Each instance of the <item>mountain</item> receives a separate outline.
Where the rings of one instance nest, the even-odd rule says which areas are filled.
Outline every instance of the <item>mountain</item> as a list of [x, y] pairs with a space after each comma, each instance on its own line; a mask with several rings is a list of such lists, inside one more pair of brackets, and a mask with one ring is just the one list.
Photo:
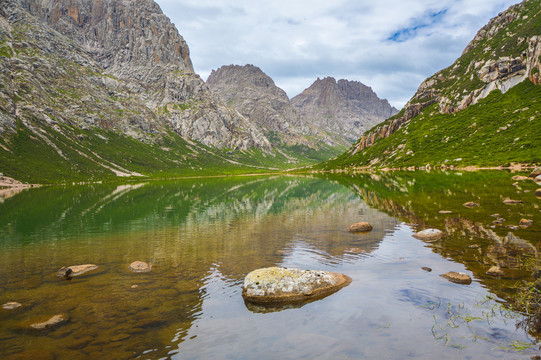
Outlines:
[[[52, 68], [72, 68], [67, 77], [60, 73], [52, 74], [35, 67], [21, 77], [17, 76], [13, 80], [17, 87], [20, 83], [46, 89], [50, 84], [47, 79], [52, 76], [65, 82], [74, 80], [72, 86], [64, 86], [68, 92], [74, 92], [81, 97], [90, 96], [101, 90], [115, 98], [127, 98], [138, 106], [145, 106], [152, 113], [127, 121], [126, 116], [116, 122], [97, 113], [93, 115], [82, 114], [71, 119], [74, 123], [99, 126], [103, 121], [127, 134], [137, 134], [136, 137], [149, 139], [148, 129], [159, 123], [180, 135], [200, 142], [209, 146], [247, 148], [253, 146], [268, 148], [268, 143], [249, 122], [228, 109], [214, 98], [202, 79], [194, 73], [187, 45], [174, 26], [162, 12], [157, 4], [151, 0], [124, 1], [120, 0], [19, 0], [19, 2], [3, 2], [3, 17], [13, 30], [6, 27], [5, 37], [13, 48], [20, 41], [25, 41], [31, 50], [34, 59], [20, 59], [18, 51], [10, 59], [11, 64], [16, 60], [35, 64], [34, 60], [40, 61]], [[61, 113], [89, 107], [71, 96], [70, 101], [58, 109]], [[17, 34], [23, 23], [30, 23], [33, 29], [32, 33]], [[20, 109], [33, 100], [20, 95]], [[54, 103], [49, 101], [41, 106], [55, 108]], [[130, 126], [135, 121], [139, 126]], [[40, 98], [49, 100], [47, 95]], [[60, 50], [61, 54], [53, 53]]]
[[355, 141], [369, 128], [398, 113], [386, 100], [378, 98], [371, 88], [357, 81], [340, 80], [336, 81], [333, 77], [327, 77], [323, 79], [318, 79], [308, 88], [298, 95], [291, 99], [291, 103], [296, 107], [304, 118], [308, 118], [318, 127], [329, 132], [338, 134], [351, 142]]
[[212, 71], [207, 80], [207, 84], [223, 102], [243, 115], [263, 133], [271, 142], [275, 148], [288, 154], [294, 158], [302, 147], [307, 151], [328, 153], [329, 157], [335, 156], [343, 152], [351, 144], [340, 136], [332, 132], [328, 132], [320, 129], [313, 124], [312, 119], [305, 118], [300, 113], [291, 103], [285, 91], [278, 87], [271, 78], [259, 68], [253, 65], [228, 65]]
[[286, 163], [287, 157], [272, 152], [270, 143], [260, 130], [241, 114], [225, 105], [193, 70], [187, 45], [174, 26], [152, 0], [125, 1], [121, 0], [16, 0], [0, 2], [0, 172], [23, 181], [52, 182], [112, 178], [119, 176], [149, 175], [172, 176], [197, 172], [239, 172], [243, 166], [267, 167]]
[[326, 168], [336, 168], [365, 166], [378, 167], [464, 166], [468, 165], [487, 166], [507, 165], [511, 163], [541, 163], [541, 105], [539, 101], [541, 97], [541, 35], [541, 0], [527, 0], [499, 14], [480, 30], [454, 63], [425, 80], [401, 112], [371, 129], [358, 140], [350, 150], [322, 166]]
[[292, 140], [299, 134], [309, 131], [307, 125], [302, 122], [299, 115], [290, 103], [287, 93], [275, 85], [274, 81], [259, 68], [253, 65], [240, 66], [236, 65], [228, 65], [212, 71], [206, 82], [209, 87], [228, 105], [236, 109], [242, 114], [265, 131], [284, 134]]

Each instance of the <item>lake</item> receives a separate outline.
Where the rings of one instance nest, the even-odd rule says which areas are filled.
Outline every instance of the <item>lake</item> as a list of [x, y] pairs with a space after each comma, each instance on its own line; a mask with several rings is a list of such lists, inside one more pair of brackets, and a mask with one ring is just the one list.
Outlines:
[[[15, 301], [23, 305], [15, 310], [0, 309], [0, 359], [435, 359], [528, 359], [539, 352], [538, 337], [524, 324], [525, 316], [508, 305], [522, 281], [532, 281], [532, 266], [538, 262], [541, 227], [540, 200], [533, 195], [538, 186], [531, 180], [515, 183], [510, 172], [426, 172], [301, 176], [234, 177], [46, 187], [7, 193], [0, 197], [0, 304]], [[352, 278], [352, 284], [323, 299], [298, 306], [263, 308], [244, 303], [241, 295], [244, 276], [256, 268], [282, 266], [344, 273]], [[60, 267], [90, 263], [98, 265], [98, 269], [68, 280], [55, 276]], [[66, 314], [70, 321], [47, 331], [30, 330], [29, 326], [58, 314]], [[425, 228], [436, 228], [445, 232], [443, 239], [433, 242], [414, 239], [413, 234]], [[455, 284], [439, 276], [449, 271], [465, 272], [474, 279], [470, 285]], [[370, 221], [374, 230], [365, 234], [351, 234], [346, 227], [360, 221]], [[127, 267], [136, 259], [153, 265], [150, 273], [132, 273]], [[496, 264], [505, 272], [502, 277], [487, 276], [486, 271]], [[506, 198], [524, 201], [513, 206], [502, 203]], [[532, 226], [518, 226], [521, 219], [533, 220]], [[462, 205], [471, 200], [479, 204], [471, 209]]]

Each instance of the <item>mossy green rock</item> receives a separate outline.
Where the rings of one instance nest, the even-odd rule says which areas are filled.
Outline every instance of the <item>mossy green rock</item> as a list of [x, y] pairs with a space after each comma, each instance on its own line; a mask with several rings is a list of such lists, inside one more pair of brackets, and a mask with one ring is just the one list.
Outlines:
[[255, 270], [251, 272], [245, 277], [242, 294], [244, 299], [249, 302], [264, 304], [289, 303], [296, 303], [324, 297], [335, 292], [349, 284], [351, 280], [348, 276], [337, 273], [322, 271], [303, 270], [294, 268], [269, 267]]

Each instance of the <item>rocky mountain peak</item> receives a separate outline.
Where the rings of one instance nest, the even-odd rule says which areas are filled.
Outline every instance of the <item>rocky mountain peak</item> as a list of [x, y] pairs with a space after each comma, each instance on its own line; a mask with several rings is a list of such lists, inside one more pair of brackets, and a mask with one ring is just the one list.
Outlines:
[[357, 81], [352, 81], [341, 79], [337, 81], [332, 77], [326, 77], [322, 79], [318, 78], [311, 86], [292, 99], [292, 103], [301, 113], [303, 117], [313, 119], [317, 126], [328, 131], [337, 133], [352, 142], [368, 129], [398, 112], [385, 99], [381, 99], [373, 92], [371, 88]]
[[207, 80], [207, 84], [220, 98], [224, 102], [249, 119], [266, 133], [280, 140], [277, 144], [284, 143], [288, 144], [304, 142], [301, 135], [309, 133], [311, 129], [302, 122], [298, 113], [290, 103], [285, 91], [278, 87], [270, 77], [259, 68], [251, 64], [242, 66], [236, 65], [221, 66], [218, 70], [213, 70]]
[[275, 84], [273, 80], [258, 67], [251, 64], [242, 66], [238, 65], [231, 65], [223, 66], [216, 70], [213, 69], [207, 80], [207, 85], [218, 93], [222, 91], [231, 92], [234, 88], [236, 92], [250, 89], [255, 90], [256, 88], [258, 92], [280, 97], [282, 100], [289, 101], [286, 93]]

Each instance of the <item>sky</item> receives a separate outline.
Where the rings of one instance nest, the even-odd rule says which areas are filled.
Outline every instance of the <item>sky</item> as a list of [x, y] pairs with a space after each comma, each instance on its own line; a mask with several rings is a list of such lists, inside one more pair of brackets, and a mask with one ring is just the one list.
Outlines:
[[380, 98], [386, 98], [394, 106], [400, 109], [413, 95], [422, 81], [436, 72], [451, 65], [461, 54], [463, 50], [479, 29], [500, 12], [519, 1], [513, 0], [260, 0], [157, 0], [162, 10], [172, 21], [188, 44], [195, 71], [206, 80], [211, 71], [225, 65], [239, 65], [252, 64], [262, 69], [280, 87], [285, 90], [290, 98], [298, 94], [308, 87], [319, 77], [331, 76], [335, 78], [359, 81], [372, 88]]

